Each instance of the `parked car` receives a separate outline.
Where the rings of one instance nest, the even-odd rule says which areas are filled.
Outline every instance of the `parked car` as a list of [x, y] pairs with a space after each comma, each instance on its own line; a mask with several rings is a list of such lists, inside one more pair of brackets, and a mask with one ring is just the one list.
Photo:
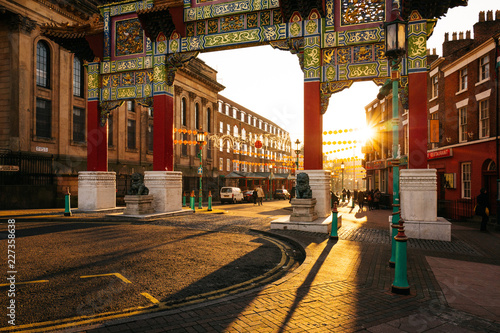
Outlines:
[[220, 199], [221, 203], [229, 202], [230, 203], [242, 202], [243, 200], [243, 194], [240, 188], [236, 187], [222, 187], [220, 193]]
[[277, 199], [283, 199], [288, 200], [290, 197], [290, 193], [285, 189], [277, 189], [274, 194], [274, 198]]
[[244, 200], [244, 201], [248, 202], [253, 203], [254, 200], [253, 195], [253, 190], [248, 190], [243, 192]]

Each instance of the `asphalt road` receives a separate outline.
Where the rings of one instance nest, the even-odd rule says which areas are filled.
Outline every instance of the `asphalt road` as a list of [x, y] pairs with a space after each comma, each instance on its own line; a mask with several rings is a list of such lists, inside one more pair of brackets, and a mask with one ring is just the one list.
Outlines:
[[[16, 222], [16, 325], [45, 322], [72, 321], [99, 316], [103, 314], [114, 315], [143, 309], [172, 307], [221, 296], [255, 287], [281, 277], [299, 265], [301, 254], [286, 243], [249, 230], [265, 230], [273, 217], [290, 213], [285, 209], [289, 201], [266, 202], [260, 208], [252, 204], [221, 205], [216, 208], [226, 210], [226, 214], [198, 214], [165, 218], [144, 222], [79, 222], [74, 220], [65, 222]], [[1, 285], [0, 304], [4, 305], [8, 303], [7, 294], [8, 286]], [[0, 239], [1, 253], [7, 253], [7, 239]], [[6, 328], [8, 318], [1, 315], [0, 326]], [[6, 221], [1, 221], [2, 233], [6, 230]]]

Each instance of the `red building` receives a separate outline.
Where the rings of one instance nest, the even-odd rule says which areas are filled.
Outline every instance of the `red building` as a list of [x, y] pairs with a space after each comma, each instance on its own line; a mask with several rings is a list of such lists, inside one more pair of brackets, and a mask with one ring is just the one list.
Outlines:
[[[500, 35], [500, 11], [497, 11], [494, 20], [492, 11], [479, 13], [479, 20], [473, 27], [473, 39], [470, 32], [458, 33], [454, 32], [450, 41], [449, 34], [445, 34], [442, 57], [429, 56], [430, 69], [428, 75], [428, 118], [429, 122], [428, 167], [437, 169], [438, 177], [438, 198], [443, 214], [449, 214], [449, 204], [445, 210], [446, 204], [459, 202], [463, 203], [470, 201], [469, 207], [473, 207], [473, 200], [483, 186], [487, 189], [490, 197], [490, 204], [494, 214], [496, 205], [499, 156], [498, 124], [499, 100], [497, 53]], [[461, 213], [454, 218], [470, 215], [470, 211]]]

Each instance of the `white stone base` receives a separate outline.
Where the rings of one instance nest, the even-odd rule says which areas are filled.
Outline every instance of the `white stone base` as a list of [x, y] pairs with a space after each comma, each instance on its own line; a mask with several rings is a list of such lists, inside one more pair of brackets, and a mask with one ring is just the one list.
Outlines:
[[319, 218], [327, 217], [331, 214], [330, 181], [330, 172], [326, 170], [305, 170], [301, 172], [307, 173], [309, 177], [309, 183], [312, 193], [312, 197], [317, 200], [315, 211]]
[[[442, 217], [438, 217], [436, 221], [404, 221], [404, 225], [405, 235], [410, 238], [417, 239], [439, 240], [442, 241], [451, 241], [451, 223]], [[392, 238], [392, 215], [389, 218], [389, 234]]]
[[144, 180], [145, 185], [149, 190], [149, 194], [154, 196], [153, 204], [153, 208], [156, 213], [173, 212], [182, 210], [182, 172], [168, 171], [145, 171]]
[[153, 195], [127, 195], [123, 198], [126, 204], [126, 208], [123, 214], [126, 215], [141, 215], [152, 214], [154, 211], [152, 205], [153, 199]]
[[291, 201], [293, 212], [290, 217], [290, 221], [295, 222], [311, 222], [317, 219], [318, 217], [317, 213], [315, 212], [316, 198], [306, 199], [301, 199], [293, 198]]
[[116, 172], [91, 171], [80, 171], [78, 174], [78, 211], [93, 211], [110, 209], [114, 209], [116, 206]]
[[[290, 221], [290, 216], [285, 216], [271, 221], [271, 230], [293, 230], [310, 232], [330, 234], [331, 230], [332, 220], [331, 214], [330, 216], [319, 218], [311, 222], [296, 222]], [[339, 213], [337, 228], [340, 228], [342, 224], [342, 217]]]

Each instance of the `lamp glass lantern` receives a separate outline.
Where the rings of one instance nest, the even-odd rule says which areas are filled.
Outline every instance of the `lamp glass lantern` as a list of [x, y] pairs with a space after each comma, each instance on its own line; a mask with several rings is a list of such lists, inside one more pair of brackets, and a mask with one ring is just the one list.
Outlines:
[[385, 45], [386, 49], [385, 53], [386, 57], [392, 59], [396, 59], [402, 56], [406, 53], [406, 22], [404, 21], [398, 16], [395, 20], [385, 23]]
[[201, 146], [205, 140], [205, 135], [203, 131], [201, 130], [199, 131], [198, 131], [196, 135], [197, 141]]

